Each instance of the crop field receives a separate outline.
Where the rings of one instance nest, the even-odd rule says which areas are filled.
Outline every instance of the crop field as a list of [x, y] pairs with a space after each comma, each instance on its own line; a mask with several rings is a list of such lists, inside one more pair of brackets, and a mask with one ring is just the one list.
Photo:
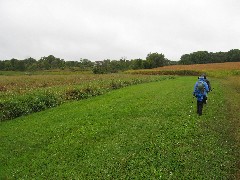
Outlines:
[[[197, 79], [197, 76], [157, 76], [134, 74], [93, 75], [89, 74], [81, 75], [74, 74], [62, 75], [35, 75], [1, 76], [1, 86], [5, 87], [0, 100], [0, 106], [6, 113], [0, 112], [3, 118], [9, 115], [10, 118], [0, 122], [0, 179], [236, 179], [240, 179], [240, 110], [240, 76], [231, 72], [226, 76], [219, 70], [220, 77], [209, 77], [213, 88], [208, 97], [208, 104], [204, 106], [202, 116], [196, 115], [196, 101], [192, 97], [193, 86]], [[31, 107], [40, 107], [39, 112], [23, 113]], [[16, 116], [12, 116], [11, 112], [20, 113]]]
[[223, 77], [227, 76], [240, 75], [240, 62], [229, 62], [225, 63], [217, 63], [203, 64], [183, 65], [178, 65], [166, 66], [153, 69], [139, 70], [132, 70], [128, 71], [128, 73], [133, 74], [146, 74], [151, 75], [149, 74], [156, 75], [191, 75], [195, 76], [204, 73], [212, 77]]
[[228, 62], [224, 63], [215, 63], [203, 64], [185, 65], [180, 65], [166, 66], [153, 69], [155, 70], [217, 70], [215, 71], [222, 70], [239, 70], [240, 68], [240, 62]]
[[111, 90], [120, 88], [135, 84], [150, 82], [155, 81], [159, 81], [174, 77], [167, 76], [163, 77], [157, 76], [135, 75], [127, 74], [117, 74], [99, 75], [87, 74], [47, 75], [12, 75], [10, 76], [1, 76], [0, 81], [0, 121], [5, 120], [12, 119], [20, 116], [29, 114], [43, 110], [48, 108], [57, 106], [68, 101], [86, 99], [86, 98], [103, 94]]
[[43, 75], [39, 74], [41, 75], [21, 75], [1, 76], [0, 81], [0, 92], [3, 93], [18, 93], [23, 94], [26, 92], [32, 91], [40, 88], [44, 89], [45, 88], [60, 87], [58, 86], [65, 87], [71, 87], [75, 85], [81, 85], [94, 83], [98, 83], [100, 84], [108, 81], [117, 80], [125, 81], [135, 79], [157, 79], [156, 77], [136, 75], [118, 74], [99, 75], [89, 74], [85, 75], [87, 74], [59, 75]]

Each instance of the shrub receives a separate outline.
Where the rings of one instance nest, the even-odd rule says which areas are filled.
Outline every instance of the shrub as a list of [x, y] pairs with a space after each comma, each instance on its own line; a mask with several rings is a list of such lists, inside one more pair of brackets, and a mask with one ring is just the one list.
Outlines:
[[33, 94], [17, 97], [0, 102], [0, 108], [1, 112], [0, 117], [0, 121], [6, 120], [9, 119], [13, 119], [20, 116], [29, 114], [35, 112], [41, 111], [46, 109], [49, 108], [54, 107], [60, 104], [61, 102], [57, 96], [49, 92], [45, 93], [41, 93]]

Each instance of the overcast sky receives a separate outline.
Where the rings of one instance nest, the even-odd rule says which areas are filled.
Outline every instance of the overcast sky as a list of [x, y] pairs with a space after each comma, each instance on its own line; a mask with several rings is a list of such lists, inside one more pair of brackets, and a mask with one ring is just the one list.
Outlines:
[[171, 60], [179, 60], [181, 55], [201, 50], [206, 50], [210, 52], [228, 51], [232, 49], [240, 49], [240, 0], [0, 0], [0, 60], [15, 58], [20, 59], [31, 57], [38, 59], [41, 57], [51, 55], [68, 60], [78, 60], [81, 58], [86, 58], [93, 61], [108, 59], [114, 59], [118, 60], [123, 57], [130, 59], [140, 58], [145, 59], [149, 52], [154, 52], [163, 53], [165, 57]]

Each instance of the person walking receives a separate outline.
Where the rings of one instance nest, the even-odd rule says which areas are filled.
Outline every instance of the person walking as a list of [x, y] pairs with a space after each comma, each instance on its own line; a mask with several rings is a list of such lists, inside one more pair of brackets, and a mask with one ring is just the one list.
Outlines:
[[209, 91], [209, 89], [207, 83], [205, 81], [204, 76], [201, 76], [197, 79], [199, 80], [195, 83], [194, 88], [193, 94], [197, 99], [197, 113], [200, 117], [202, 115], [203, 105], [205, 102], [206, 104], [207, 94]]
[[[207, 79], [206, 74], [201, 75], [204, 77], [204, 81], [207, 83], [208, 87], [208, 92], [206, 93], [208, 93], [212, 90], [211, 85], [209, 80]], [[203, 102], [205, 104], [207, 104], [207, 96], [205, 96], [205, 98]]]
[[204, 81], [206, 82], [208, 86], [209, 92], [212, 90], [210, 82], [206, 76], [206, 74], [201, 75], [204, 77]]

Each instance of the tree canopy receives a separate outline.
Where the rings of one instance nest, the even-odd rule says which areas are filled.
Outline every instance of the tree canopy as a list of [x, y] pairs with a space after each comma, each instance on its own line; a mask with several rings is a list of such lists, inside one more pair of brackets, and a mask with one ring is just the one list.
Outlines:
[[188, 54], [186, 54], [182, 55], [180, 60], [179, 63], [180, 64], [199, 64], [214, 63], [231, 62], [240, 62], [240, 50], [238, 49], [233, 49], [227, 52], [214, 52], [216, 53], [205, 51], [199, 51]]

